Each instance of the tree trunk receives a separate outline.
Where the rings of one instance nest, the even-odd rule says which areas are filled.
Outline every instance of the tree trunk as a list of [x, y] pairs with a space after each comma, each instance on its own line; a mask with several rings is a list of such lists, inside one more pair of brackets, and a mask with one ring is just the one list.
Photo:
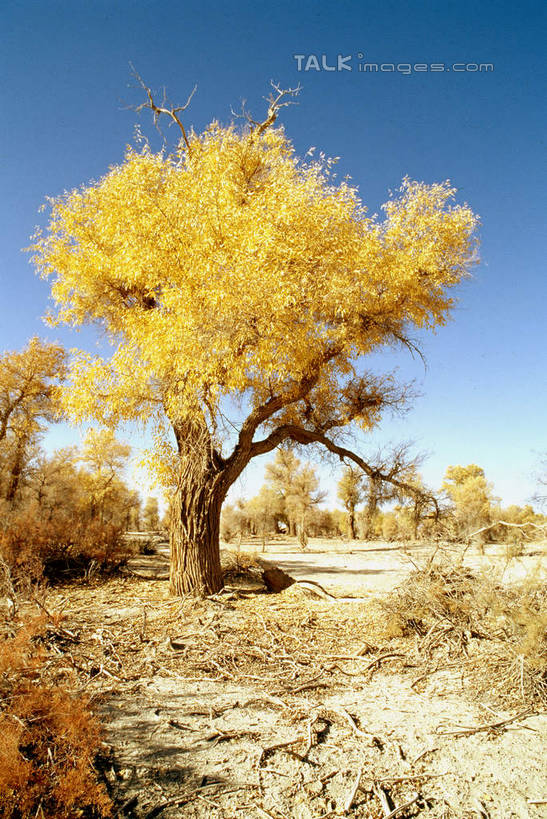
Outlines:
[[5, 496], [5, 500], [10, 504], [14, 501], [20, 482], [23, 470], [25, 453], [27, 441], [24, 437], [18, 441], [16, 448], [14, 460], [10, 472]]
[[364, 519], [365, 523], [365, 530], [363, 534], [365, 540], [370, 540], [373, 535], [373, 523], [378, 507], [378, 497], [377, 486], [375, 482], [371, 480], [369, 483], [368, 494]]
[[216, 593], [223, 587], [223, 577], [221, 569], [219, 540], [221, 507], [224, 498], [222, 492], [208, 484], [197, 487], [182, 488], [177, 491], [172, 502], [170, 532], [170, 590], [172, 594], [179, 595], [187, 594], [200, 597]]
[[355, 522], [355, 507], [351, 505], [348, 511], [348, 519], [350, 531], [350, 536], [352, 540], [356, 540], [357, 538]]

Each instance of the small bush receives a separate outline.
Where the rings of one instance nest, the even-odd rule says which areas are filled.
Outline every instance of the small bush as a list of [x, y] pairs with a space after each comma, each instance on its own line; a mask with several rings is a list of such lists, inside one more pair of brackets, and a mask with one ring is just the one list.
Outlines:
[[37, 618], [0, 642], [0, 819], [28, 819], [39, 816], [49, 819], [63, 819], [76, 816], [103, 817], [111, 813], [111, 802], [103, 786], [98, 782], [93, 763], [100, 746], [100, 728], [81, 698], [77, 699], [58, 686], [49, 684], [41, 678], [45, 656], [38, 647], [45, 630], [45, 618]]
[[103, 570], [115, 568], [127, 558], [122, 546], [120, 529], [110, 524], [103, 524], [98, 521], [85, 521], [58, 516], [51, 520], [45, 520], [33, 515], [20, 514], [9, 519], [0, 532], [0, 556], [9, 568], [14, 586], [20, 591], [24, 592], [45, 578], [51, 580], [67, 574], [85, 574], [91, 563]]
[[474, 573], [465, 567], [451, 567], [431, 566], [429, 568], [413, 572], [405, 583], [390, 596], [384, 605], [392, 619], [391, 628], [403, 636], [407, 636], [414, 632], [422, 637], [438, 626], [447, 631], [468, 633], [472, 636], [483, 636], [483, 620], [489, 604], [492, 589], [484, 585]]
[[256, 553], [238, 552], [224, 551], [221, 556], [221, 562], [224, 579], [227, 581], [243, 581], [256, 582], [261, 579], [262, 567], [257, 557]]
[[433, 659], [435, 666], [445, 657], [465, 659], [468, 678], [476, 691], [506, 704], [547, 705], [547, 585], [532, 574], [519, 587], [504, 587], [493, 578], [476, 574], [461, 565], [431, 565], [427, 568], [417, 570], [382, 604], [387, 613], [386, 636], [393, 638], [414, 638], [413, 644], [419, 661], [430, 668]]

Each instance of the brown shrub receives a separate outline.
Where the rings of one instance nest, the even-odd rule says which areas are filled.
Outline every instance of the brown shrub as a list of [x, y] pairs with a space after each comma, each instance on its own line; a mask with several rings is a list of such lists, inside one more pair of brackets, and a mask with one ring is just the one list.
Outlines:
[[505, 587], [491, 576], [476, 574], [462, 565], [430, 564], [427, 568], [416, 570], [382, 604], [387, 613], [386, 636], [393, 638], [415, 637], [413, 643], [418, 659], [428, 667], [433, 660], [435, 667], [445, 657], [466, 659], [468, 676], [478, 694], [486, 694], [506, 703], [547, 704], [547, 585], [532, 574], [519, 586]]
[[484, 584], [472, 571], [462, 566], [446, 566], [432, 565], [425, 569], [419, 569], [412, 573], [402, 586], [389, 596], [384, 605], [390, 616], [390, 625], [394, 632], [404, 636], [414, 633], [424, 636], [436, 627], [442, 627], [447, 631], [467, 632], [472, 636], [484, 636], [484, 617], [493, 595], [496, 590], [488, 584]]
[[29, 514], [12, 515], [0, 532], [0, 556], [9, 568], [12, 583], [17, 590], [24, 592], [45, 578], [52, 580], [64, 574], [84, 574], [92, 562], [103, 571], [116, 567], [128, 557], [122, 545], [121, 530], [113, 524], [79, 520], [60, 515], [48, 520]]
[[25, 819], [39, 815], [49, 819], [83, 816], [108, 816], [111, 810], [111, 802], [103, 786], [98, 782], [93, 763], [100, 747], [100, 728], [82, 699], [77, 699], [56, 685], [49, 685], [41, 677], [45, 655], [37, 640], [44, 634], [45, 618], [38, 618], [18, 629], [14, 635], [4, 638], [0, 646], [0, 819]]

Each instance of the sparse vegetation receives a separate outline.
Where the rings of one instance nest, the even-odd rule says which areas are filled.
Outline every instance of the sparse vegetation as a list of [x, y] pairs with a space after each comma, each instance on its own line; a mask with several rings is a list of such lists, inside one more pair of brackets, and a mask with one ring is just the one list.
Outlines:
[[48, 633], [46, 617], [42, 616], [2, 628], [0, 636], [0, 818], [5, 819], [30, 819], [39, 816], [45, 819], [72, 819], [77, 816], [104, 817], [111, 815], [111, 801], [103, 784], [99, 782], [94, 763], [100, 748], [100, 727], [88, 709], [87, 702], [54, 682], [47, 668], [47, 653], [43, 644], [56, 632], [54, 625]]
[[547, 585], [532, 574], [517, 587], [506, 587], [489, 572], [478, 574], [460, 563], [443, 561], [438, 551], [429, 565], [411, 573], [403, 586], [382, 603], [388, 615], [387, 634], [392, 637], [409, 638], [416, 637], [415, 653], [427, 677], [427, 670], [436, 670], [440, 663], [461, 659], [467, 663], [466, 672], [471, 684], [477, 687], [480, 695], [489, 692], [505, 705], [547, 705]]

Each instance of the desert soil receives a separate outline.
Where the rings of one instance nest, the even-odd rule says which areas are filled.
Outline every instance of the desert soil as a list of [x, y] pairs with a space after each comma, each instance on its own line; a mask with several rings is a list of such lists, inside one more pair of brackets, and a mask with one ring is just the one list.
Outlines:
[[[385, 612], [377, 600], [402, 581], [429, 550], [402, 551], [389, 545], [343, 544], [328, 554], [323, 543], [311, 543], [307, 554], [277, 543], [258, 557], [281, 567], [296, 578], [314, 580], [336, 595], [357, 598], [343, 602], [319, 599], [296, 585], [275, 596], [244, 577], [231, 577], [229, 592], [202, 602], [174, 600], [168, 596], [166, 554], [134, 558], [128, 576], [76, 587], [57, 587], [49, 592], [47, 607], [65, 611], [63, 626], [76, 636], [61, 647], [59, 674], [76, 672], [82, 696], [88, 696], [105, 729], [105, 751], [100, 770], [119, 807], [118, 815], [143, 819], [186, 817], [274, 817], [278, 819], [318, 819], [329, 816], [408, 817], [547, 817], [546, 714], [523, 708], [523, 716], [499, 728], [486, 727], [519, 715], [519, 708], [503, 708], [494, 695], [476, 697], [463, 662], [448, 663], [423, 679], [405, 648], [386, 634]], [[484, 557], [471, 549], [464, 559], [472, 566], [502, 573], [504, 582], [513, 582], [535, 566], [541, 574], [541, 546], [506, 566], [503, 547], [490, 547]]]

